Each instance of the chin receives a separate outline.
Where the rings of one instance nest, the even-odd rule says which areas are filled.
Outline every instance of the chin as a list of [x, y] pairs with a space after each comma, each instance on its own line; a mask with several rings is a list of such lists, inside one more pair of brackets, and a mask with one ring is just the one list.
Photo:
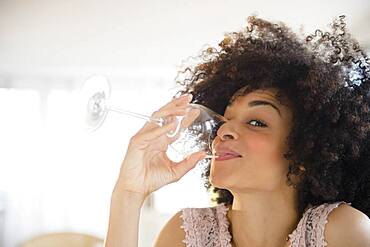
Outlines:
[[235, 183], [235, 169], [234, 169], [230, 166], [226, 166], [219, 164], [212, 163], [210, 171], [209, 180], [212, 185], [212, 186], [225, 189], [228, 187], [233, 184], [233, 180]]
[[228, 186], [227, 179], [225, 179], [225, 177], [220, 176], [216, 176], [212, 174], [210, 174], [209, 179], [209, 181], [213, 187], [219, 188], [222, 189], [227, 189]]

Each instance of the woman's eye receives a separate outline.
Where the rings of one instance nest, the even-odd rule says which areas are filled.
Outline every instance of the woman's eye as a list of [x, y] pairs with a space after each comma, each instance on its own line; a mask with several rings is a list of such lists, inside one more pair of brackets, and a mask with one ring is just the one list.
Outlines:
[[256, 124], [251, 124], [252, 126], [261, 127], [267, 127], [267, 125], [263, 122], [259, 120], [252, 120], [247, 123], [254, 123]]

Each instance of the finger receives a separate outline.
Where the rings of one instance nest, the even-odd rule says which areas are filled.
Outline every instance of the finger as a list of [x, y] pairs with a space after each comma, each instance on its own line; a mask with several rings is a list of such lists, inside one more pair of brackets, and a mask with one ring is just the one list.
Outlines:
[[198, 109], [190, 109], [190, 111], [187, 111], [186, 115], [184, 117], [181, 121], [180, 127], [180, 131], [178, 131], [176, 135], [172, 137], [168, 137], [170, 138], [169, 143], [170, 144], [174, 142], [178, 139], [180, 135], [183, 131], [184, 130], [190, 126], [199, 115], [200, 114], [200, 110]]
[[147, 143], [156, 139], [171, 131], [176, 129], [178, 123], [175, 121], [161, 127], [158, 126], [154, 128], [149, 130], [150, 131], [142, 132], [137, 134], [135, 140], [136, 138], [139, 142], [146, 143]]
[[[168, 115], [170, 115], [171, 109], [175, 109], [178, 107], [186, 109], [186, 108], [191, 100], [192, 100], [192, 94], [185, 94], [177, 98], [175, 98], [171, 101], [169, 102], [158, 110], [154, 112], [151, 116], [151, 117], [160, 119], [158, 118], [164, 117]], [[152, 128], [156, 125], [150, 122], [148, 122], [142, 127], [145, 128]], [[185, 115], [183, 113], [179, 113], [178, 116], [183, 115]]]
[[[156, 119], [165, 118], [168, 122], [166, 123], [169, 123], [177, 120], [176, 116], [183, 116], [186, 114], [187, 110], [186, 111], [187, 107], [185, 105], [184, 107], [180, 107], [176, 108], [166, 109], [160, 112], [158, 111], [154, 113], [153, 113], [151, 117]], [[144, 126], [137, 132], [139, 133], [143, 133], [150, 130], [158, 127], [158, 124], [156, 123], [148, 122], [144, 124]]]
[[151, 117], [156, 118], [156, 119], [169, 117], [174, 116], [182, 116], [186, 114], [187, 112], [187, 105], [179, 107], [174, 107], [163, 109], [164, 110], [154, 112]]
[[172, 162], [173, 166], [172, 166], [173, 171], [175, 174], [177, 180], [184, 176], [185, 174], [195, 167], [198, 162], [205, 158], [206, 154], [207, 153], [203, 151], [199, 151], [192, 154], [182, 161], [180, 162]]
[[164, 106], [162, 107], [164, 108], [172, 106], [180, 106], [186, 103], [192, 102], [191, 101], [193, 97], [193, 95], [191, 94], [184, 94], [176, 98], [171, 98], [173, 99]]
[[189, 127], [200, 114], [200, 110], [198, 109], [190, 109], [187, 113], [182, 120], [181, 124], [181, 128], [184, 129]]
[[181, 106], [186, 106], [192, 99], [192, 94], [186, 94], [182, 95], [180, 97], [174, 98], [159, 109], [157, 112], [160, 112], [166, 109]]

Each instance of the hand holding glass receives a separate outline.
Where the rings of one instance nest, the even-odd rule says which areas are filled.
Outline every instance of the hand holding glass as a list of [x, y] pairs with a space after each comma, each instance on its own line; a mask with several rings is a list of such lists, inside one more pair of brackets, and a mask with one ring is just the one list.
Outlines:
[[109, 104], [109, 100], [111, 88], [107, 79], [103, 76], [92, 76], [83, 84], [82, 91], [83, 101], [86, 104], [84, 120], [86, 126], [89, 131], [94, 131], [100, 127], [106, 118], [108, 112], [111, 111], [139, 118], [161, 126], [165, 125], [173, 121], [177, 122], [176, 130], [166, 133], [168, 137], [172, 138], [169, 148], [171, 148], [183, 157], [185, 157], [192, 153], [199, 151], [205, 151], [207, 154], [205, 158], [215, 158], [212, 152], [211, 144], [216, 135], [218, 128], [227, 121], [224, 117], [199, 104], [188, 104], [185, 115], [173, 117], [170, 116], [157, 118], [136, 113], [113, 106]]

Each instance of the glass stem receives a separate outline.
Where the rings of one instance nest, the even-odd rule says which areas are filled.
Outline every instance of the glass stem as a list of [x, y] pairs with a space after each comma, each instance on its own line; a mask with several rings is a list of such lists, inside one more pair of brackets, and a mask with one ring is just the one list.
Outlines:
[[117, 108], [110, 106], [108, 106], [107, 109], [108, 110], [122, 114], [128, 115], [145, 120], [148, 122], [154, 123], [160, 126], [162, 126], [164, 122], [165, 121], [161, 118], [155, 118], [141, 114], [125, 110]]
[[[141, 114], [129, 111], [114, 107], [110, 106], [107, 106], [107, 110], [108, 110], [122, 114], [128, 115], [141, 119], [145, 120], [148, 122], [154, 123], [160, 126], [163, 126], [164, 122], [164, 119], [160, 118], [159, 119], [157, 118], [150, 117], [146, 115]], [[207, 154], [205, 157], [205, 159], [210, 159], [219, 157], [217, 155], [213, 155]], [[176, 149], [175, 151], [177, 152]]]

